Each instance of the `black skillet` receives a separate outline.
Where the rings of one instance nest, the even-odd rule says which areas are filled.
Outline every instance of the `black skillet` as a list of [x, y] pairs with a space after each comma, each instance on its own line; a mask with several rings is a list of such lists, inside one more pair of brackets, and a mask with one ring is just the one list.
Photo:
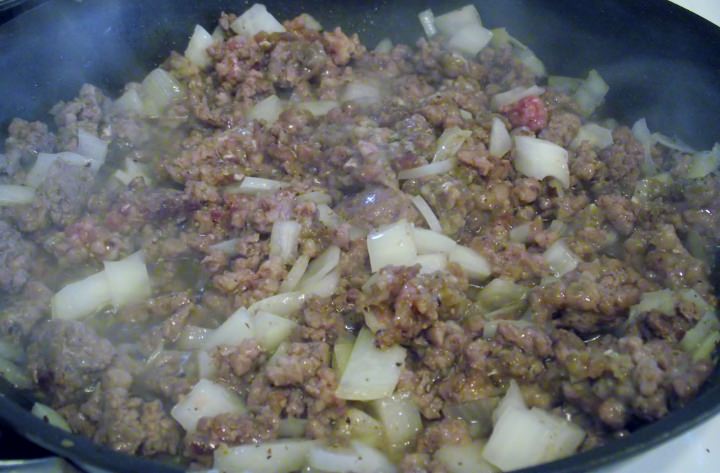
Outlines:
[[[645, 116], [651, 129], [675, 136], [699, 148], [707, 148], [720, 138], [720, 29], [664, 0], [647, 1], [631, 0], [484, 0], [475, 2], [487, 26], [504, 26], [519, 39], [532, 47], [553, 74], [580, 76], [596, 67], [611, 86], [604, 113], [628, 124]], [[194, 24], [199, 23], [211, 31], [221, 10], [241, 12], [253, 2], [242, 1], [198, 0], [51, 0], [0, 26], [0, 126], [4, 130], [11, 117], [48, 120], [47, 110], [58, 100], [73, 98], [83, 82], [91, 82], [114, 94], [127, 81], [139, 79], [173, 49], [182, 51]], [[366, 44], [372, 45], [386, 35], [396, 42], [412, 42], [422, 34], [415, 14], [430, 6], [437, 13], [463, 5], [470, 0], [434, 1], [281, 1], [263, 0], [269, 10], [282, 20], [307, 11], [327, 26], [341, 25], [346, 31], [358, 31]], [[600, 448], [553, 463], [521, 470], [525, 473], [556, 472], [586, 472], [649, 449], [701, 423], [720, 411], [720, 372], [717, 368], [698, 398], [658, 422], [639, 429], [630, 436]], [[67, 459], [113, 471], [134, 472], [180, 472], [180, 468], [116, 453], [80, 437], [64, 433], [29, 415], [30, 399], [2, 384], [0, 388], [0, 420], [21, 434]]]

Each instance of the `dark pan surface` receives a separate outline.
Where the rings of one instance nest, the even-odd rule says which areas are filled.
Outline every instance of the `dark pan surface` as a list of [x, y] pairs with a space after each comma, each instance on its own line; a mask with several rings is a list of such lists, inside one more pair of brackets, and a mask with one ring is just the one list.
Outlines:
[[[484, 0], [475, 2], [488, 27], [506, 26], [511, 33], [533, 48], [552, 74], [579, 76], [596, 67], [611, 87], [604, 113], [627, 123], [646, 116], [651, 130], [676, 136], [697, 147], [707, 148], [720, 138], [720, 37], [720, 29], [666, 1]], [[84, 82], [91, 82], [112, 93], [117, 92], [127, 81], [139, 79], [173, 49], [182, 51], [195, 22], [212, 29], [221, 10], [240, 12], [253, 3], [248, 1], [194, 0], [52, 0], [0, 27], [0, 138], [11, 117], [48, 120], [47, 110], [59, 100], [72, 98]], [[341, 25], [345, 31], [358, 31], [365, 43], [372, 45], [386, 35], [397, 42], [414, 42], [422, 33], [415, 14], [430, 6], [438, 13], [468, 3], [468, 0], [410, 2], [406, 0], [366, 2], [361, 1], [329, 2], [319, 0], [290, 2], [263, 1], [280, 20], [307, 10], [327, 26]], [[720, 372], [717, 368], [701, 395], [685, 408], [635, 432], [627, 439], [547, 465], [521, 470], [525, 473], [556, 472], [584, 472], [646, 450], [703, 422], [720, 410]], [[88, 440], [56, 430], [27, 412], [32, 402], [0, 381], [0, 417], [11, 427], [41, 445], [74, 460], [116, 471], [131, 472], [146, 471], [169, 472], [181, 469], [115, 453]]]

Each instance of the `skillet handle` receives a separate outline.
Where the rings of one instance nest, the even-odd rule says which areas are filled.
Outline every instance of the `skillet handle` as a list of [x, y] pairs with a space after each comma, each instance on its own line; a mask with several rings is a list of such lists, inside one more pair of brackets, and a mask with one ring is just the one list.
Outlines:
[[82, 473], [77, 468], [61, 458], [57, 457], [50, 457], [46, 458], [27, 460], [6, 460], [0, 461], [0, 472], [15, 473]]

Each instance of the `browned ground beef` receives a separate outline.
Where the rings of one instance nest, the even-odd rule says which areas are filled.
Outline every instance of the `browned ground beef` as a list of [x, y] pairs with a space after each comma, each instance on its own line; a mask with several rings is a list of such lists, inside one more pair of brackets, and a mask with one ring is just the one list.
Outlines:
[[[527, 404], [565, 415], [589, 433], [582, 449], [592, 448], [645, 422], [657, 420], [694, 397], [714, 366], [709, 359], [694, 360], [678, 343], [703, 315], [682, 303], [670, 313], [654, 308], [629, 315], [647, 292], [694, 289], [714, 309], [709, 265], [687, 243], [692, 232], [710, 249], [720, 234], [720, 187], [714, 174], [693, 182], [685, 177], [690, 156], [654, 146], [651, 153], [673, 179], [654, 186], [652, 199], [637, 198], [645, 152], [628, 127], [620, 125], [613, 130], [614, 143], [600, 150], [587, 143], [570, 147], [585, 122], [572, 98], [554, 89], [496, 113], [489, 107], [492, 95], [537, 82], [532, 73], [514, 58], [509, 45], [491, 45], [470, 60], [449, 52], [440, 40], [420, 39], [415, 47], [396, 45], [388, 53], [373, 52], [338, 28], [321, 32], [306, 28], [302, 16], [284, 23], [288, 32], [243, 37], [228, 28], [236, 15], [222, 14], [222, 38], [208, 49], [211, 64], [202, 70], [175, 52], [161, 66], [179, 82], [183, 94], [158, 119], [117, 112], [103, 91], [85, 84], [76, 99], [53, 107], [54, 126], [14, 119], [0, 161], [0, 184], [22, 183], [38, 152], [75, 151], [78, 127], [111, 142], [102, 172], [56, 161], [31, 204], [0, 209], [0, 333], [5, 341], [25, 345], [28, 370], [39, 397], [65, 416], [73, 430], [119, 451], [141, 455], [178, 455], [190, 464], [207, 465], [220, 444], [235, 445], [277, 439], [286, 418], [304, 419], [304, 436], [344, 445], [343, 415], [358, 403], [336, 398], [339, 379], [333, 359], [333, 345], [358, 332], [366, 314], [373, 314], [376, 347], [383, 349], [399, 344], [409, 351], [396, 391], [417, 404], [425, 428], [395, 459], [404, 472], [445, 472], [432, 455], [442, 446], [466, 443], [475, 435], [467, 421], [443, 416], [447, 406], [482, 399], [495, 401], [517, 380]], [[187, 330], [216, 329], [233, 311], [278, 293], [292, 266], [269, 252], [273, 223], [291, 219], [302, 225], [298, 253], [314, 259], [332, 244], [340, 247], [339, 284], [332, 297], [308, 297], [292, 318], [297, 324], [279, 353], [267, 352], [256, 338], [214, 348], [206, 353], [216, 381], [244, 399], [248, 411], [201, 418], [195, 432], [184, 432], [168, 412], [200, 379], [197, 347], [187, 347]], [[437, 214], [444, 233], [485, 257], [494, 277], [503, 277], [527, 288], [527, 304], [488, 319], [476, 295], [485, 282], [471, 281], [458, 263], [427, 275], [417, 266], [389, 266], [372, 277], [365, 237], [368, 231], [404, 218], [419, 227], [426, 224], [410, 198], [420, 194]], [[150, 299], [81, 320], [51, 319], [50, 296], [62, 287], [140, 249], [144, 251], [153, 284]], [[570, 189], [521, 174], [513, 166], [514, 153], [491, 157], [489, 143], [493, 116], [512, 126], [511, 134], [536, 136], [569, 149]], [[418, 179], [398, 180], [399, 172], [431, 162], [441, 133], [454, 126], [471, 132], [457, 153], [457, 165], [451, 172]], [[339, 100], [348, 83], [374, 80], [383, 95], [379, 103], [343, 103], [316, 117], [296, 104], [314, 100]], [[554, 278], [542, 253], [561, 238], [579, 259], [576, 269]], [[273, 93], [289, 100], [275, 124], [248, 118], [250, 107]], [[249, 195], [230, 191], [244, 175], [279, 180], [289, 185], [274, 192]], [[127, 157], [144, 166], [147, 175], [124, 185], [110, 175]], [[525, 241], [511, 239], [511, 229], [528, 224]], [[323, 190], [328, 200], [323, 205], [304, 195]], [[329, 226], [321, 215], [332, 208], [339, 222]], [[212, 246], [232, 238], [229, 249]]]

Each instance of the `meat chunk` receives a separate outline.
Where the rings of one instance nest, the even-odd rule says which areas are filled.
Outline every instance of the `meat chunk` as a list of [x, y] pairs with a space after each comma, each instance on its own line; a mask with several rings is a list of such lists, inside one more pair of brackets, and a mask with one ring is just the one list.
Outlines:
[[404, 218], [412, 221], [419, 215], [409, 198], [401, 192], [385, 187], [377, 187], [373, 186], [350, 197], [343, 200], [335, 209], [338, 214], [354, 225], [368, 230], [392, 223]]
[[0, 179], [4, 176], [12, 177], [19, 170], [21, 165], [31, 165], [39, 152], [53, 152], [55, 145], [55, 136], [48, 129], [47, 125], [41, 122], [29, 122], [15, 117], [10, 124], [8, 130], [9, 137], [5, 141], [5, 155], [0, 157]]
[[33, 261], [34, 247], [32, 244], [24, 240], [22, 235], [11, 225], [5, 221], [0, 220], [0, 291], [8, 293], [15, 293], [20, 292], [31, 276], [31, 270]]

